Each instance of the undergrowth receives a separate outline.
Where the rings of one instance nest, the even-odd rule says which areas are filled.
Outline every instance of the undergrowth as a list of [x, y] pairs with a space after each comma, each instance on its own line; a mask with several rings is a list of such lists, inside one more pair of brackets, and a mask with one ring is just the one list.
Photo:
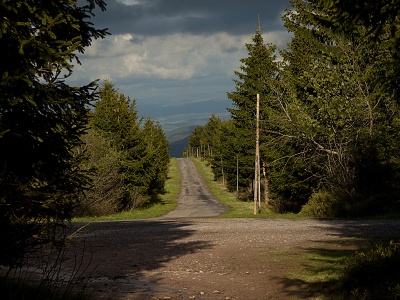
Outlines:
[[400, 246], [397, 244], [390, 244], [385, 246], [379, 245], [367, 250], [359, 251], [347, 261], [342, 275], [340, 279], [341, 285], [341, 289], [343, 292], [343, 299], [360, 299], [367, 300], [384, 299], [391, 300], [400, 299]]

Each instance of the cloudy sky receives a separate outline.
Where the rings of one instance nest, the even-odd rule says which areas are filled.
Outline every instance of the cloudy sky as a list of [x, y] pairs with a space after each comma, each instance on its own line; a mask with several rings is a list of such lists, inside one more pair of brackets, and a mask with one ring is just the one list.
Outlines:
[[108, 28], [111, 35], [104, 39], [93, 43], [80, 58], [82, 65], [76, 66], [72, 80], [78, 84], [84, 84], [93, 79], [111, 80], [120, 92], [136, 100], [139, 114], [156, 119], [163, 125], [166, 131], [181, 126], [205, 122], [213, 112], [222, 117], [227, 117], [226, 107], [231, 105], [225, 94], [234, 90], [234, 71], [240, 68], [240, 58], [248, 56], [244, 43], [249, 43], [257, 28], [259, 17], [265, 43], [273, 43], [282, 49], [289, 40], [289, 35], [283, 25], [280, 17], [285, 8], [289, 8], [288, 0], [106, 0], [108, 9], [104, 12], [96, 11], [92, 21], [97, 28]]

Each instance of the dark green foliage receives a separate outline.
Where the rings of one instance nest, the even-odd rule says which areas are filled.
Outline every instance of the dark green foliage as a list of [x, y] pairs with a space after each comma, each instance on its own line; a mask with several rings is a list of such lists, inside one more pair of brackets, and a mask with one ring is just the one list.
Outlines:
[[100, 91], [100, 98], [92, 115], [91, 122], [92, 127], [84, 138], [86, 143], [85, 148], [89, 158], [81, 166], [87, 170], [93, 170], [91, 177], [93, 185], [81, 199], [81, 204], [75, 211], [76, 215], [105, 215], [142, 206], [150, 199], [163, 192], [167, 174], [167, 168], [169, 161], [168, 142], [160, 125], [147, 118], [143, 124], [138, 120], [135, 102], [117, 91], [112, 83], [106, 81]]
[[[260, 145], [261, 149], [268, 139], [268, 135], [266, 131], [267, 121], [269, 117], [268, 112], [270, 106], [269, 102], [271, 93], [270, 83], [277, 74], [278, 69], [276, 61], [275, 46], [264, 43], [261, 31], [258, 29], [252, 39], [252, 43], [245, 44], [248, 51], [248, 57], [241, 59], [242, 66], [240, 68], [241, 72], [234, 72], [238, 79], [234, 80], [236, 87], [236, 91], [228, 94], [228, 98], [232, 100], [234, 109], [229, 109], [235, 127], [236, 147], [237, 152], [231, 158], [231, 166], [235, 166], [235, 160], [237, 157], [241, 160], [239, 182], [241, 186], [251, 187], [254, 176], [255, 141], [256, 115], [256, 98], [258, 93], [260, 96], [260, 114], [261, 126]], [[262, 161], [265, 154], [261, 153]], [[234, 172], [237, 168], [231, 168]]]
[[[351, 33], [342, 30], [317, 2], [291, 1], [297, 12], [287, 11], [284, 17], [285, 25], [294, 35], [288, 49], [283, 54], [285, 64], [281, 75], [284, 85], [277, 95], [281, 100], [287, 120], [279, 129], [280, 134], [297, 140], [295, 150], [303, 154], [304, 162], [309, 166], [308, 170], [318, 181], [314, 188], [327, 190], [347, 204], [339, 211], [344, 215], [373, 213], [372, 206], [388, 206], [387, 199], [397, 194], [398, 187], [395, 180], [398, 176], [398, 152], [396, 132], [398, 132], [398, 109], [395, 98], [383, 88], [382, 82], [376, 79], [383, 70], [383, 65], [388, 65], [390, 51], [382, 40], [382, 47], [369, 43], [369, 30], [361, 24], [355, 24]], [[375, 205], [367, 198], [376, 200]]]
[[123, 176], [120, 173], [120, 165], [123, 158], [123, 153], [110, 146], [111, 140], [93, 128], [91, 128], [82, 138], [84, 145], [78, 150], [85, 151], [87, 158], [82, 164], [82, 168], [89, 172], [91, 180], [91, 184], [89, 189], [85, 191], [85, 194], [81, 196], [78, 207], [74, 211], [74, 216], [80, 216], [91, 215], [95, 216], [108, 215], [117, 212], [124, 201], [126, 193]]
[[128, 151], [127, 159], [124, 162], [122, 168], [128, 187], [139, 192], [143, 196], [147, 197], [161, 193], [164, 191], [164, 185], [167, 174], [167, 168], [169, 160], [168, 142], [160, 125], [149, 119], [148, 118], [138, 133], [138, 145]]
[[391, 245], [389, 246], [377, 246], [372, 249], [359, 252], [347, 261], [340, 281], [344, 292], [343, 299], [362, 299], [366, 300], [379, 299], [400, 299], [400, 247], [397, 245]]
[[1, 1], [0, 6], [0, 49], [4, 58], [0, 66], [0, 237], [2, 244], [0, 252], [0, 265], [13, 265], [18, 263], [26, 253], [54, 239], [52, 230], [71, 217], [71, 212], [76, 203], [77, 197], [86, 183], [85, 177], [78, 167], [80, 158], [75, 156], [72, 150], [81, 144], [80, 137], [86, 128], [88, 107], [96, 98], [94, 82], [82, 87], [70, 87], [63, 79], [72, 74], [73, 61], [79, 62], [77, 54], [84, 51], [94, 38], [102, 38], [108, 33], [104, 30], [95, 29], [89, 19], [96, 4], [104, 9], [105, 5], [103, 1], [88, 1], [88, 5], [80, 7], [73, 1], [48, 1], [44, 3], [31, 0], [24, 1]]
[[139, 124], [134, 99], [133, 101], [128, 97], [117, 91], [112, 83], [105, 81], [103, 88], [99, 90], [100, 101], [97, 102], [91, 123], [93, 127], [111, 139], [111, 146], [118, 150], [129, 149], [137, 145], [137, 134], [139, 130]]
[[[283, 16], [284, 25], [294, 35], [286, 49], [280, 52], [282, 62], [276, 60], [276, 46], [264, 44], [260, 30], [256, 31], [251, 43], [246, 45], [249, 57], [241, 59], [240, 71], [235, 73], [238, 79], [234, 80], [236, 91], [227, 94], [234, 104], [231, 113], [232, 123], [217, 130], [209, 123], [196, 129], [191, 137], [190, 146], [200, 149], [199, 155], [210, 160], [216, 179], [223, 178], [229, 190], [234, 190], [236, 185], [236, 173], [239, 168], [239, 190], [251, 191], [254, 175], [256, 95], [260, 93], [260, 151], [262, 171], [262, 182], [269, 187], [270, 208], [278, 212], [299, 212], [310, 198], [310, 203], [305, 209], [309, 215], [336, 217], [364, 216], [383, 213], [398, 208], [400, 189], [400, 148], [398, 144], [400, 128], [399, 101], [399, 36], [398, 18], [399, 6], [397, 2], [368, 3], [364, 1], [314, 1], [292, 0], [292, 10], [286, 10]], [[212, 159], [205, 150], [210, 140], [206, 132], [212, 132], [215, 136]], [[384, 23], [382, 15], [389, 17]]]

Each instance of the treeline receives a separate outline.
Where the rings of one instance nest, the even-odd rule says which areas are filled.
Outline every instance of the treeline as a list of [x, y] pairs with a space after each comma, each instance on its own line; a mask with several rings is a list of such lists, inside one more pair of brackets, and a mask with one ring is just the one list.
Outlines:
[[74, 210], [76, 215], [105, 215], [117, 212], [136, 208], [157, 199], [157, 195], [163, 192], [165, 182], [167, 178], [167, 170], [169, 159], [168, 143], [161, 125], [150, 119], [139, 119], [135, 105], [135, 101], [118, 92], [112, 83], [106, 81], [99, 91], [99, 100], [95, 105], [95, 109], [90, 114], [88, 131], [82, 138], [84, 143], [76, 150], [85, 154], [87, 158], [81, 162], [81, 168], [88, 172], [91, 184], [85, 193], [81, 195], [78, 207]]
[[285, 49], [280, 50], [274, 45], [264, 43], [260, 28], [256, 31], [251, 43], [247, 44], [248, 57], [241, 59], [240, 71], [235, 72], [235, 90], [227, 95], [234, 105], [230, 110], [231, 120], [223, 121], [213, 115], [206, 125], [197, 127], [191, 136], [186, 154], [200, 155], [210, 161], [216, 179], [223, 179], [230, 191], [238, 190], [240, 199], [252, 199], [254, 174], [256, 111], [256, 95], [260, 94], [260, 129], [261, 193], [269, 208], [278, 212], [299, 212], [316, 217], [340, 217], [379, 214], [399, 210], [400, 172], [400, 157], [399, 136], [400, 132], [399, 103], [399, 83], [400, 66], [398, 54], [399, 38], [399, 13], [396, 5], [383, 3], [358, 5], [340, 1], [310, 1], [292, 0], [293, 9], [285, 11], [282, 17], [286, 28], [292, 35], [292, 39]]

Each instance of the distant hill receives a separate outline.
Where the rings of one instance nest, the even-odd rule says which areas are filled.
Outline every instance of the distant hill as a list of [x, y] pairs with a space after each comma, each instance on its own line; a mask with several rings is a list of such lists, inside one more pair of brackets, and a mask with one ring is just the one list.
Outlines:
[[201, 125], [206, 124], [212, 114], [216, 114], [223, 119], [226, 119], [230, 117], [229, 113], [226, 108], [232, 108], [232, 102], [226, 98], [212, 98], [212, 99], [192, 101], [193, 99], [182, 100], [175, 103], [163, 103], [156, 99], [147, 99], [150, 101], [139, 101], [136, 103], [139, 114], [144, 117], [149, 117], [158, 121], [163, 128], [165, 132], [169, 132], [179, 128], [194, 125]]
[[196, 126], [195, 125], [192, 125], [188, 126], [180, 127], [178, 128], [170, 131], [166, 133], [166, 136], [169, 143], [170, 156], [173, 157], [182, 157], [183, 152], [188, 143], [188, 139], [191, 134]]

